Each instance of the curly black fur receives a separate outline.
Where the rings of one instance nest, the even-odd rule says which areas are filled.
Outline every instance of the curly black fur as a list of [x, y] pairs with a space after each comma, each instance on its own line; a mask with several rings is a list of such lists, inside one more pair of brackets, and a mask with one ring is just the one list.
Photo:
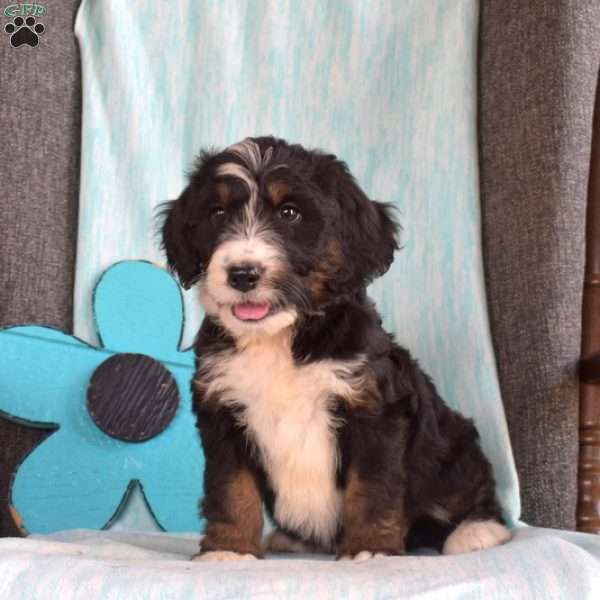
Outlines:
[[[211, 222], [211, 208], [224, 193], [231, 220], [248, 202], [248, 187], [234, 177], [218, 175], [219, 166], [234, 163], [248, 168], [257, 183], [259, 203], [256, 210], [262, 226], [283, 250], [286, 268], [271, 281], [282, 307], [293, 307], [298, 315], [291, 329], [291, 354], [296, 367], [323, 363], [350, 364], [360, 356], [364, 388], [355, 399], [332, 397], [328, 405], [335, 431], [338, 457], [334, 483], [343, 501], [331, 545], [276, 518], [277, 491], [255, 435], [244, 423], [244, 406], [222, 402], [222, 393], [209, 390], [216, 376], [215, 357], [229, 357], [244, 351], [240, 336], [229, 331], [217, 314], [208, 314], [196, 339], [198, 376], [192, 390], [206, 459], [203, 513], [208, 525], [201, 551], [228, 550], [261, 554], [257, 504], [264, 501], [273, 519], [288, 536], [342, 555], [354, 555], [363, 550], [397, 555], [414, 546], [429, 545], [441, 550], [448, 536], [464, 521], [503, 521], [491, 467], [480, 447], [473, 423], [443, 403], [431, 380], [383, 328], [377, 311], [365, 292], [366, 285], [389, 268], [398, 245], [396, 224], [390, 206], [369, 200], [343, 163], [334, 156], [268, 137], [251, 139], [268, 163], [256, 172], [232, 150], [202, 154], [182, 196], [168, 207], [163, 233], [168, 261], [186, 287], [203, 280], [214, 253], [231, 235], [227, 228]], [[269, 184], [275, 181], [302, 213], [303, 224], [292, 227], [276, 218], [280, 198], [269, 197]]]

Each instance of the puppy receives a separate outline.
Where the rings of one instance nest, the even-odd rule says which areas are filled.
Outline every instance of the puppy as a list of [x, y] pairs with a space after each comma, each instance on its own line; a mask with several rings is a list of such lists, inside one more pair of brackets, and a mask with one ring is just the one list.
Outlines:
[[[510, 539], [496, 496], [492, 470], [478, 443], [478, 434], [472, 422], [446, 406], [428, 377], [382, 327], [378, 312], [365, 293], [366, 285], [389, 268], [397, 247], [397, 227], [390, 206], [368, 199], [344, 164], [334, 156], [269, 137], [247, 139], [220, 152], [202, 152], [187, 188], [167, 209], [162, 232], [168, 263], [186, 289], [197, 283], [206, 316], [196, 339], [197, 372], [192, 384], [194, 406], [206, 460], [202, 514], [207, 523], [198, 558], [209, 560], [262, 557], [265, 550], [322, 551], [357, 559], [400, 554], [413, 547], [428, 545], [449, 554], [493, 547]], [[262, 544], [263, 504], [278, 529]]]

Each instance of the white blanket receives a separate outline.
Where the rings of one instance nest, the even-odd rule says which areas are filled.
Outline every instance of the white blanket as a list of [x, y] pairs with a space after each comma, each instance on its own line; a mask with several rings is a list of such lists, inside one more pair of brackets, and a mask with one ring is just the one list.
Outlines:
[[376, 559], [360, 563], [333, 560], [323, 556], [277, 556], [258, 561], [240, 561], [220, 563], [191, 562], [189, 558], [197, 550], [198, 536], [84, 531], [71, 531], [45, 536], [0, 540], [0, 598], [14, 600], [126, 599], [135, 600], [206, 598], [239, 600], [248, 598], [366, 600], [371, 598], [452, 599], [533, 599], [598, 600], [600, 596], [600, 537], [542, 529], [524, 527], [515, 531], [514, 538], [507, 545], [485, 551], [456, 556], [416, 555]]

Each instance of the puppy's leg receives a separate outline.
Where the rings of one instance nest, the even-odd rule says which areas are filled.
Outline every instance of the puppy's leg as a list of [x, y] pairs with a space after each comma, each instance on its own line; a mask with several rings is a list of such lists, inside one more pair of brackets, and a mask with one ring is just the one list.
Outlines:
[[203, 503], [203, 511], [207, 521], [204, 536], [201, 541], [201, 552], [194, 560], [213, 560], [218, 561], [254, 558], [263, 555], [260, 543], [263, 526], [262, 503], [254, 475], [246, 469], [240, 469], [230, 474], [230, 478], [221, 486], [213, 488], [210, 495], [206, 496]]
[[478, 490], [474, 490], [467, 496], [462, 501], [475, 499], [475, 503], [465, 516], [461, 516], [458, 520], [452, 519], [456, 526], [450, 533], [443, 543], [442, 552], [446, 554], [459, 554], [488, 549], [505, 543], [511, 539], [511, 533], [502, 521], [501, 510], [496, 498], [494, 481], [490, 470], [488, 475]]
[[342, 535], [338, 550], [338, 559], [353, 559], [359, 561], [385, 556], [391, 554], [403, 554], [405, 550], [405, 540], [408, 528], [403, 508], [402, 495], [390, 497], [388, 489], [383, 489], [375, 480], [362, 476], [356, 468], [350, 468], [344, 495]]
[[455, 486], [454, 493], [437, 503], [439, 507], [446, 508], [450, 524], [455, 526], [443, 543], [442, 552], [446, 554], [458, 554], [491, 548], [504, 543], [510, 539], [511, 534], [502, 521], [502, 511], [496, 496], [495, 483], [491, 466], [483, 454], [478, 444], [474, 443], [455, 464], [454, 468], [459, 469], [460, 477], [449, 471], [449, 479]]
[[206, 462], [205, 468], [204, 489], [205, 494], [202, 505], [202, 512], [207, 522], [203, 538], [200, 543], [201, 551], [193, 560], [212, 560], [219, 561], [262, 557], [261, 541], [263, 525], [262, 499], [255, 474], [245, 461], [246, 454], [240, 432], [235, 428], [232, 418], [226, 411], [221, 410], [216, 413], [205, 412], [199, 413], [199, 425], [201, 430]]

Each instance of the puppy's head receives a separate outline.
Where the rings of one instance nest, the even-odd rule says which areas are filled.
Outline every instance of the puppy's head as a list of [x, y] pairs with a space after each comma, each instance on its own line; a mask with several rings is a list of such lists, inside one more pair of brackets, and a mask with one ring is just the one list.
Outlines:
[[169, 266], [175, 271], [184, 287], [199, 283], [202, 302], [207, 313], [218, 319], [234, 337], [273, 334], [291, 325], [299, 318], [353, 293], [387, 270], [397, 247], [396, 226], [388, 206], [368, 199], [343, 163], [334, 157], [269, 137], [247, 139], [222, 151], [202, 154], [186, 188], [180, 197], [168, 206], [162, 233]]

